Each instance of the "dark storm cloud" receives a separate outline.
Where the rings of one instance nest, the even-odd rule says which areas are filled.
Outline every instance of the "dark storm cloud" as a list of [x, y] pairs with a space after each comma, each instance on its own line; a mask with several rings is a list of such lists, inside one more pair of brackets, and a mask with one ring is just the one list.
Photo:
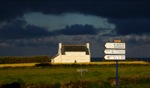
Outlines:
[[1, 0], [0, 3], [0, 21], [4, 20], [8, 20], [13, 19], [17, 17], [21, 17], [24, 13], [31, 12], [41, 12], [47, 14], [59, 14], [69, 12], [79, 12], [79, 13], [95, 15], [110, 18], [150, 18], [150, 1], [148, 0]]
[[48, 36], [49, 34], [49, 33], [46, 29], [32, 25], [26, 24], [26, 22], [20, 20], [16, 20], [16, 21], [10, 23], [6, 25], [1, 28], [0, 29], [0, 39], [14, 39], [29, 38], [34, 38]]
[[[45, 54], [50, 55], [48, 54], [53, 53], [58, 50], [55, 49], [59, 42], [70, 43], [74, 43], [78, 42], [78, 43], [90, 41], [95, 42], [91, 46], [91, 52], [92, 50], [96, 57], [103, 54], [103, 44], [109, 40], [113, 40], [117, 37], [121, 35], [125, 40], [129, 43], [133, 45], [131, 47], [127, 45], [127, 49], [131, 48], [131, 50], [126, 52], [132, 56], [137, 56], [135, 57], [141, 56], [144, 52], [144, 55], [149, 57], [149, 47], [150, 41], [149, 37], [150, 33], [149, 29], [150, 29], [150, 0], [0, 0], [0, 55], [36, 55]], [[59, 15], [63, 13], [79, 13], [87, 15], [93, 15], [101, 17], [105, 17], [107, 19], [116, 26], [116, 30], [112, 30], [118, 33], [115, 35], [108, 33], [106, 29], [106, 34], [97, 34], [104, 31], [100, 29], [96, 29], [91, 25], [79, 25], [66, 26], [66, 28], [57, 30], [49, 31], [44, 28], [33, 25], [28, 24], [23, 21], [13, 21], [19, 18], [23, 19], [23, 15], [32, 12], [37, 12], [47, 14], [55, 15]], [[146, 36], [141, 37], [141, 33], [142, 34], [146, 34]], [[132, 37], [130, 37], [130, 34], [136, 34]], [[79, 36], [81, 35], [85, 35], [87, 34], [88, 36]], [[95, 41], [98, 45], [96, 47]], [[89, 36], [95, 36], [89, 38]], [[143, 44], [143, 47], [139, 46]], [[97, 35], [99, 37], [97, 40]], [[134, 50], [133, 46], [136, 48]], [[136, 51], [135, 52], [131, 51], [132, 50]], [[137, 51], [140, 53], [135, 53]], [[75, 40], [72, 39], [75, 38]], [[142, 50], [139, 49], [144, 49]]]
[[95, 28], [91, 25], [84, 25], [74, 24], [76, 25], [66, 26], [66, 28], [58, 30], [51, 32], [52, 34], [61, 35], [59, 34], [68, 35], [81, 35], [85, 34], [89, 35], [93, 35], [97, 34], [98, 29]]
[[21, 2], [18, 0], [19, 1], [15, 0], [1, 0], [0, 3], [0, 14], [1, 12], [0, 17], [0, 21], [10, 21], [11, 19], [15, 19], [16, 17], [20, 17], [26, 12], [24, 12], [27, 8], [21, 3], [23, 2]]
[[[149, 29], [149, 21], [145, 20], [145, 23], [143, 19], [150, 19], [150, 1], [148, 0], [35, 0], [1, 0], [0, 3], [0, 22], [5, 21], [10, 21], [13, 19], [15, 19], [21, 17], [26, 13], [31, 12], [40, 12], [46, 14], [51, 14], [58, 15], [64, 13], [78, 13], [96, 15], [101, 17], [105, 17], [109, 19], [113, 19], [118, 20], [118, 22], [114, 21], [113, 22], [116, 26], [116, 30], [118, 33], [119, 34], [124, 35], [132, 33], [137, 34], [144, 33], [148, 33], [150, 32], [146, 29]], [[80, 34], [78, 32], [78, 31], [73, 30], [74, 32], [75, 33], [71, 32], [67, 33], [69, 31], [63, 30], [62, 29], [61, 33], [68, 35], [74, 35], [74, 33]], [[141, 19], [137, 21], [137, 22], [133, 20], [136, 19]], [[137, 23], [139, 27], [136, 28], [136, 27]], [[34, 32], [34, 27], [33, 30]]]
[[136, 34], [140, 35], [145, 34], [150, 34], [150, 29], [149, 31], [150, 27], [150, 19], [128, 19], [120, 20], [114, 19], [116, 20], [110, 20], [110, 22], [116, 25], [116, 30], [119, 35], [123, 35]]

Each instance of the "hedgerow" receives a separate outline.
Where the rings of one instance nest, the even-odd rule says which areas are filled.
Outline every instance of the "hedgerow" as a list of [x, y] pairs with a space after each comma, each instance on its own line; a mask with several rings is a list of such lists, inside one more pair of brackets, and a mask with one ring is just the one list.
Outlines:
[[50, 62], [50, 56], [1, 56], [0, 59], [0, 64], [7, 64], [20, 63], [37, 63]]

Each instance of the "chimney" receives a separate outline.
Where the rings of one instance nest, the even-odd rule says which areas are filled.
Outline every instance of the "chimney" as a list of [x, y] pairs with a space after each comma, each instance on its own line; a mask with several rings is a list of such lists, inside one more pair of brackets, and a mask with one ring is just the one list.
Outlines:
[[59, 43], [59, 49], [62, 48], [62, 43]]
[[59, 43], [58, 54], [61, 54], [62, 43]]
[[86, 43], [87, 48], [89, 49], [90, 47], [89, 43]]

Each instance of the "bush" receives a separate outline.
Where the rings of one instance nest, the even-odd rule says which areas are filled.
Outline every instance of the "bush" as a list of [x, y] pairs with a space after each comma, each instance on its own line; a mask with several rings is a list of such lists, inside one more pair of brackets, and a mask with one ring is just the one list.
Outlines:
[[1, 88], [21, 88], [21, 87], [20, 83], [14, 82], [10, 84], [8, 84], [2, 85]]
[[17, 79], [17, 80], [11, 83], [7, 83], [2, 85], [1, 86], [0, 88], [24, 88], [25, 84], [25, 82], [21, 79]]
[[149, 83], [150, 83], [150, 77], [134, 77], [136, 78], [128, 77], [125, 77], [121, 78], [121, 83], [122, 85], [129, 84], [141, 84], [139, 83], [145, 84], [146, 82], [146, 84]]
[[41, 67], [52, 66], [52, 64], [48, 63], [40, 63], [35, 65], [38, 67]]

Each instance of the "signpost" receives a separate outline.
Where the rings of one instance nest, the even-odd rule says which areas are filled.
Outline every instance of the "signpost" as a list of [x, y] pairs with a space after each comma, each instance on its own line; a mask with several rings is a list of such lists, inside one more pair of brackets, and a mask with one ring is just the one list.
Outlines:
[[125, 49], [125, 43], [106, 43], [105, 46], [106, 48], [119, 49]]
[[125, 50], [117, 50], [109, 49], [105, 49], [104, 52], [106, 54], [125, 54]]
[[105, 48], [104, 52], [106, 55], [104, 57], [105, 60], [115, 60], [116, 62], [116, 88], [118, 88], [118, 60], [125, 60], [125, 43], [121, 43], [121, 40], [114, 40], [114, 42], [112, 43], [109, 42], [104, 45], [106, 49]]
[[88, 72], [88, 69], [77, 69], [77, 72], [80, 72], [81, 76], [81, 84], [82, 82], [82, 78], [83, 72]]
[[105, 60], [125, 60], [125, 55], [106, 55], [104, 56]]

